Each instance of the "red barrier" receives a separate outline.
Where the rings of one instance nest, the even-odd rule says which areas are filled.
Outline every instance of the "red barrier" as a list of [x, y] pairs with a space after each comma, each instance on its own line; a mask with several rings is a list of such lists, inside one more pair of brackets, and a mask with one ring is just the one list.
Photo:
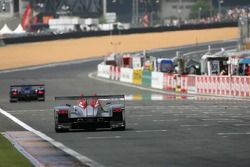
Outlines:
[[182, 75], [180, 78], [181, 82], [180, 80], [180, 88], [182, 93], [187, 93], [188, 89], [188, 76], [186, 75]]
[[197, 93], [204, 94], [222, 95], [225, 96], [232, 96], [249, 97], [250, 95], [250, 78], [246, 76], [196, 76], [196, 81], [195, 79], [196, 85], [196, 89]]
[[114, 80], [119, 80], [120, 78], [120, 67], [111, 66], [110, 69], [111, 79]]
[[170, 74], [166, 73], [162, 76], [164, 77], [163, 80], [163, 89], [168, 91], [172, 91], [175, 90], [176, 86], [176, 79], [173, 74]]

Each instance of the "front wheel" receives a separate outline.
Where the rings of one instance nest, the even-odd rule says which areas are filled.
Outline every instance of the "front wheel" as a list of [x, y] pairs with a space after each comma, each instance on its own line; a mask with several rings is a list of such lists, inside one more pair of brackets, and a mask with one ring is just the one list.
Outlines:
[[118, 127], [116, 128], [112, 128], [112, 130], [117, 131], [123, 131], [127, 128], [123, 127]]
[[38, 101], [45, 101], [45, 97], [41, 98], [38, 98]]

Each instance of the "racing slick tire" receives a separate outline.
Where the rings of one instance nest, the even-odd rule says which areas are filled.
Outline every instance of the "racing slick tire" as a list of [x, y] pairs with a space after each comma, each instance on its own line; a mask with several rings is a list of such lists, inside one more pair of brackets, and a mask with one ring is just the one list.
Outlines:
[[16, 99], [10, 99], [9, 102], [12, 103], [19, 101]]
[[41, 98], [38, 98], [38, 101], [45, 101], [45, 97]]
[[68, 132], [70, 130], [67, 128], [58, 128], [58, 126], [55, 122], [55, 132], [57, 133], [61, 133]]
[[65, 129], [59, 128], [55, 128], [55, 132], [58, 133], [70, 132], [69, 131], [69, 129], [63, 128]]
[[45, 99], [44, 98], [38, 101], [43, 101], [44, 103]]
[[126, 130], [126, 124], [127, 123], [123, 122], [123, 126], [116, 127], [112, 127], [111, 125], [111, 129], [115, 131], [122, 131]]
[[126, 130], [126, 127], [118, 127], [116, 128], [112, 128], [113, 131], [122, 131]]

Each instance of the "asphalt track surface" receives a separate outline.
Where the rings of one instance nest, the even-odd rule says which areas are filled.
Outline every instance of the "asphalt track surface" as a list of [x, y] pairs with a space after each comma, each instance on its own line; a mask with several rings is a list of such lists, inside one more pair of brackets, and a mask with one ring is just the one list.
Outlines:
[[[147, 167], [214, 167], [248, 167], [250, 164], [250, 149], [249, 145], [250, 137], [250, 104], [248, 100], [241, 100], [220, 98], [198, 97], [183, 97], [171, 95], [165, 95], [165, 100], [139, 100], [126, 102], [126, 111], [127, 131], [111, 131], [107, 130], [95, 131], [80, 131], [65, 133], [55, 133], [54, 128], [53, 111], [53, 107], [65, 102], [53, 100], [55, 96], [76, 95], [83, 93], [87, 95], [95, 93], [100, 94], [114, 94], [141, 95], [145, 97], [152, 94], [152, 92], [105, 82], [89, 78], [89, 73], [96, 71], [96, 67], [100, 60], [87, 61], [87, 62], [67, 64], [36, 69], [0, 73], [0, 107], [27, 124], [37, 130], [81, 154], [105, 166], [114, 167], [140, 166]], [[26, 83], [42, 83], [46, 84], [46, 102], [29, 102], [9, 103], [8, 93], [10, 84], [23, 84]], [[24, 129], [7, 118], [0, 114], [0, 132], [11, 131], [23, 131]], [[184, 53], [193, 51], [194, 49], [203, 50], [207, 49], [207, 46], [198, 46], [179, 49], [172, 49], [164, 51], [164, 55], [169, 56], [175, 55], [176, 50], [182, 50]], [[234, 41], [229, 43], [217, 44], [213, 47], [220, 46], [230, 46], [235, 45]]]

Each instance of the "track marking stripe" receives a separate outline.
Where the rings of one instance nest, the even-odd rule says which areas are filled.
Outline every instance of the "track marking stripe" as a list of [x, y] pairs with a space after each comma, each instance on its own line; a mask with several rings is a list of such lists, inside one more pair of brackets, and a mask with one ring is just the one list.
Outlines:
[[153, 120], [153, 122], [175, 122], [180, 120], [178, 119], [171, 119], [167, 120]]
[[207, 127], [209, 125], [207, 124], [198, 124], [194, 125], [179, 125], [182, 127]]
[[104, 137], [87, 137], [87, 139], [120, 139], [122, 137], [120, 136], [111, 136], [107, 137], [103, 136]]
[[218, 118], [212, 119], [214, 118], [208, 119], [210, 118], [206, 119], [201, 119], [204, 121], [236, 121], [236, 119], [220, 118], [216, 119]]
[[250, 132], [233, 132], [229, 133], [231, 132], [225, 133], [221, 132], [223, 133], [216, 133], [220, 136], [224, 136], [231, 135], [250, 135]]
[[4, 115], [22, 127], [27, 130], [34, 133], [35, 134], [43, 139], [47, 141], [59, 149], [72, 156], [79, 160], [81, 162], [87, 165], [87, 166], [96, 167], [100, 167], [104, 166], [92, 160], [87, 157], [82, 155], [75, 151], [67, 147], [61, 143], [49, 137], [43, 133], [39, 131], [36, 130], [23, 122], [17, 118], [0, 108], [0, 113]]
[[250, 124], [232, 124], [235, 126], [250, 126]]
[[141, 131], [136, 131], [137, 133], [141, 133], [154, 132], [167, 132], [169, 130], [139, 130]]

